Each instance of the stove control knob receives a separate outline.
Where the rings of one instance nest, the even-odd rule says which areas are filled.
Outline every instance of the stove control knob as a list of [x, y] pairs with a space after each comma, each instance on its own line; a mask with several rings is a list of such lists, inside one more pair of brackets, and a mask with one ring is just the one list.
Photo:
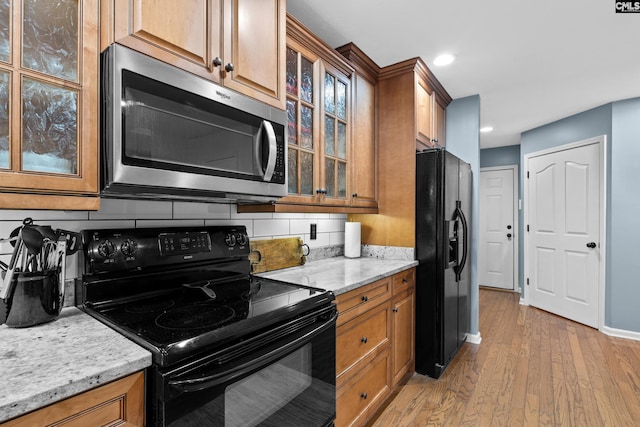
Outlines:
[[109, 258], [113, 256], [115, 252], [115, 248], [114, 244], [110, 241], [109, 240], [105, 240], [98, 245], [98, 253], [101, 257], [105, 258]]
[[236, 237], [236, 242], [237, 240], [238, 245], [242, 246], [246, 245], [248, 240], [247, 235], [246, 235], [242, 233], [238, 233]]
[[226, 246], [232, 247], [236, 245], [236, 236], [232, 234], [227, 234], [225, 237], [225, 243], [228, 245]]
[[134, 255], [137, 249], [137, 243], [130, 239], [126, 239], [121, 245], [120, 249], [123, 255], [127, 256], [125, 257], [130, 257]]

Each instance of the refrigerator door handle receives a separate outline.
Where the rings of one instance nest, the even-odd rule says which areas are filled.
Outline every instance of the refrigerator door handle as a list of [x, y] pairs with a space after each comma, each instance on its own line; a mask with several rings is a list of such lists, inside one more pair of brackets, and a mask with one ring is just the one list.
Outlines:
[[462, 225], [463, 241], [463, 250], [462, 257], [458, 265], [455, 267], [456, 279], [459, 282], [461, 274], [465, 266], [467, 258], [468, 248], [468, 228], [466, 219], [464, 214], [461, 208], [461, 201], [457, 199], [456, 204], [456, 209], [454, 217], [459, 217], [461, 221]]

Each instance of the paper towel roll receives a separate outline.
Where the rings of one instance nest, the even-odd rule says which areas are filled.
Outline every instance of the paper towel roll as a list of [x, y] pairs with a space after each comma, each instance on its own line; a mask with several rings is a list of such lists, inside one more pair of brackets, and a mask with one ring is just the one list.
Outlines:
[[356, 258], [360, 257], [361, 253], [361, 223], [357, 222], [345, 222], [345, 235], [344, 256], [348, 258]]

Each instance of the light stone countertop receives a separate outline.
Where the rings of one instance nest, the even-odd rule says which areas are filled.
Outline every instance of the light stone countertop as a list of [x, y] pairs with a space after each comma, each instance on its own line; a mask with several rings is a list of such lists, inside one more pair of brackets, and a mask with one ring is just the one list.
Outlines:
[[256, 276], [324, 289], [332, 291], [337, 295], [356, 289], [362, 286], [418, 265], [416, 260], [398, 260], [380, 259], [369, 257], [354, 258], [336, 257], [306, 263], [305, 265], [267, 272], [257, 273]]
[[0, 326], [0, 374], [3, 382], [0, 388], [0, 423], [7, 420], [141, 370], [151, 365], [151, 356], [149, 352], [87, 314], [74, 307], [63, 308], [60, 318], [52, 322], [27, 328], [10, 328], [4, 325]]

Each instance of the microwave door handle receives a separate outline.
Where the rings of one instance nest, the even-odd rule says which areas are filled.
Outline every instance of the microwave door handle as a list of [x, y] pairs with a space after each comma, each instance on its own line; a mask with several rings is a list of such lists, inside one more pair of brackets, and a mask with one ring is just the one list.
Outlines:
[[[271, 181], [275, 168], [277, 156], [277, 143], [275, 133], [272, 124], [268, 121], [263, 121], [260, 127], [256, 140], [256, 162], [258, 163], [258, 167], [263, 173], [262, 179], [267, 182]], [[262, 152], [263, 136], [265, 133], [268, 145], [268, 157], [264, 171], [262, 171], [262, 166], [263, 161], [262, 156], [263, 150]]]

